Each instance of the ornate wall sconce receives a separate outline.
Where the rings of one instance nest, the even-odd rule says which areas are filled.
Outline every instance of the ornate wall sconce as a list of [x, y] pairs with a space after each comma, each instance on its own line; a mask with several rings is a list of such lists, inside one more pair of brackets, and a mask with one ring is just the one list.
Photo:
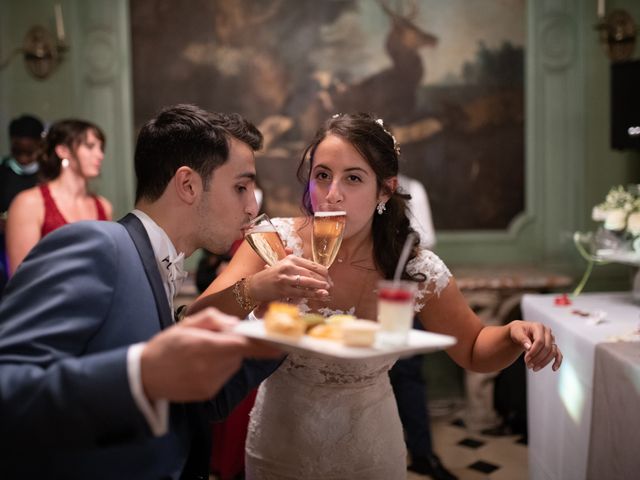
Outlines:
[[38, 79], [45, 79], [50, 76], [63, 59], [65, 53], [68, 51], [69, 47], [66, 42], [61, 6], [57, 3], [54, 7], [56, 26], [56, 37], [46, 28], [38, 25], [30, 28], [25, 37], [22, 47], [14, 49], [5, 60], [0, 61], [0, 71], [8, 66], [12, 59], [17, 55], [22, 54], [27, 69], [32, 75]]
[[598, 6], [597, 11], [599, 20], [595, 27], [599, 33], [600, 41], [603, 45], [607, 54], [612, 62], [617, 62], [629, 60], [633, 55], [637, 33], [637, 28], [630, 14], [624, 10], [614, 10], [605, 14], [605, 0], [598, 0]]

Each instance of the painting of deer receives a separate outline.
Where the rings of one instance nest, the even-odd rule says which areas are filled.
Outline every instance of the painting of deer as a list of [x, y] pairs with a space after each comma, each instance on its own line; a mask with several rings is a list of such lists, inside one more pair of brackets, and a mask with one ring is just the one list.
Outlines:
[[386, 121], [394, 123], [403, 122], [412, 115], [417, 104], [417, 94], [424, 77], [426, 68], [419, 53], [422, 48], [435, 47], [439, 41], [436, 36], [420, 28], [414, 21], [419, 12], [417, 0], [413, 0], [406, 10], [393, 10], [388, 1], [377, 2], [390, 21], [384, 44], [386, 54], [391, 62], [391, 66], [373, 74], [360, 81], [342, 89], [333, 101], [337, 111], [368, 111], [384, 113]]
[[239, 112], [254, 121], [265, 134], [265, 146], [258, 159], [259, 179], [266, 193], [266, 206], [273, 215], [298, 215], [300, 188], [295, 177], [295, 167], [303, 148], [322, 121], [337, 112], [369, 111], [383, 118], [402, 146], [402, 170], [427, 186], [437, 230], [506, 230], [524, 208], [524, 26], [525, 0], [449, 0], [445, 2], [437, 0], [190, 0], [189, 9], [167, 0], [131, 0], [135, 112], [138, 126], [164, 104], [190, 101], [210, 110]]

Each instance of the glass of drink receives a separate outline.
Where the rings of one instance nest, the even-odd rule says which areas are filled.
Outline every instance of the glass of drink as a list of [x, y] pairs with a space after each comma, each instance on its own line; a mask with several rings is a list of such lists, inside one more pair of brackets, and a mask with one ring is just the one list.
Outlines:
[[253, 219], [248, 225], [245, 231], [245, 238], [249, 244], [254, 250], [269, 266], [286, 257], [285, 248], [281, 239], [274, 226], [266, 214], [261, 214]]
[[400, 280], [398, 281], [382, 280], [378, 282], [377, 306], [378, 310], [378, 320], [380, 327], [378, 334], [379, 344], [386, 346], [401, 346], [406, 344], [409, 331], [413, 323], [414, 313], [414, 303], [417, 286], [416, 282]]
[[340, 248], [342, 242], [346, 221], [346, 211], [342, 210], [338, 206], [331, 204], [320, 204], [316, 209], [313, 220], [312, 251], [313, 261], [328, 268], [334, 261]]

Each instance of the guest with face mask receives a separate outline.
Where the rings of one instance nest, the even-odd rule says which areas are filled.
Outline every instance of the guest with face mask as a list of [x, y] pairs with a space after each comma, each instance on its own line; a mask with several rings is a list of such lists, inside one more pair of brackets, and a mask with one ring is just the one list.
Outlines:
[[34, 187], [38, 181], [38, 163], [36, 159], [37, 154], [41, 147], [44, 124], [37, 118], [30, 115], [23, 115], [13, 119], [9, 125], [10, 154], [2, 158], [0, 165], [0, 266], [0, 290], [6, 281], [7, 267], [4, 235], [5, 229], [6, 213], [14, 197], [24, 190]]

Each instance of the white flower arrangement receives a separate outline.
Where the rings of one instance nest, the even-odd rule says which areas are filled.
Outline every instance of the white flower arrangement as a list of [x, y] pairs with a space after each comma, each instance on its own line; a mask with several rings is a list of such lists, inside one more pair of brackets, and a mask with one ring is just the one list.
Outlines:
[[595, 265], [607, 264], [613, 261], [611, 254], [630, 253], [640, 254], [640, 185], [633, 185], [626, 189], [622, 186], [618, 186], [611, 188], [603, 202], [595, 206], [592, 210], [592, 219], [597, 222], [602, 222], [603, 226], [596, 231], [587, 233], [575, 232], [573, 237], [574, 243], [579, 253], [587, 262], [587, 267], [581, 280], [573, 292], [573, 296], [578, 296], [585, 286]]
[[611, 231], [621, 234], [627, 233], [632, 236], [635, 237], [640, 235], [640, 197], [621, 186], [611, 188], [604, 202], [594, 207], [592, 211], [592, 220], [600, 222], [604, 222], [604, 228]]

